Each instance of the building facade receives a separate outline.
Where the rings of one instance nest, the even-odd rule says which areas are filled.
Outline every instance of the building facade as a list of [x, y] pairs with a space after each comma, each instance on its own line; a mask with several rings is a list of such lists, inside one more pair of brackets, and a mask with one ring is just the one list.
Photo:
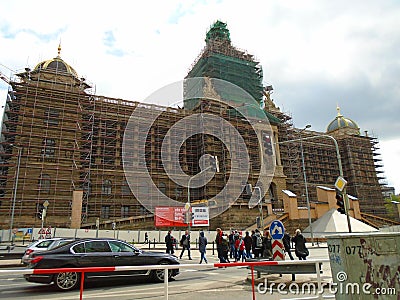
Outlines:
[[[206, 203], [218, 195], [219, 202], [209, 206], [216, 216], [211, 226], [223, 224], [232, 208], [244, 208], [250, 197], [243, 188], [248, 184], [259, 187], [265, 195], [262, 201], [272, 202], [274, 208], [283, 208], [283, 190], [290, 189], [299, 196], [300, 205], [304, 204], [306, 194], [315, 202], [317, 185], [333, 186], [338, 174], [336, 151], [332, 141], [324, 137], [302, 142], [303, 155], [300, 155], [300, 142], [291, 140], [328, 133], [337, 139], [342, 160], [344, 176], [348, 182], [348, 192], [359, 199], [361, 210], [371, 214], [385, 215], [383, 199], [377, 174], [376, 139], [360, 135], [358, 127], [340, 115], [330, 124], [326, 133], [321, 133], [294, 128], [288, 115], [280, 111], [270, 98], [271, 87], [262, 87], [262, 68], [253, 56], [232, 46], [226, 24], [218, 21], [210, 29], [206, 37], [206, 45], [192, 66], [185, 81], [185, 99], [183, 108], [174, 108], [96, 95], [92, 92], [91, 85], [60, 57], [60, 47], [56, 57], [39, 63], [33, 70], [27, 69], [11, 79], [2, 125], [1, 140], [0, 225], [6, 229], [12, 220], [19, 227], [38, 226], [42, 223], [38, 217], [44, 202], [48, 201], [46, 222], [54, 226], [69, 226], [72, 214], [73, 193], [82, 189], [82, 224], [94, 223], [98, 217], [101, 221], [121, 219], [136, 216], [151, 216], [153, 211], [136, 198], [138, 194], [146, 195], [153, 206], [163, 205], [165, 196], [183, 205], [188, 199], [187, 185], [171, 180], [165, 168], [177, 162], [162, 159], [162, 143], [170, 128], [185, 117], [200, 113], [207, 113], [229, 122], [243, 137], [249, 156], [249, 175], [245, 181], [233, 182], [244, 191], [235, 199], [224, 187], [234, 173], [242, 172], [240, 167], [232, 170], [234, 149], [227, 149], [223, 142], [231, 136], [230, 132], [222, 132], [222, 138], [218, 139], [207, 133], [185, 136], [186, 131], [177, 134], [186, 139], [179, 149], [178, 164], [185, 174], [192, 176], [201, 171], [200, 158], [206, 154], [218, 157], [220, 170], [206, 186], [190, 189], [190, 201]], [[143, 180], [140, 174], [126, 176], [124, 164], [142, 163], [157, 188], [157, 193]], [[134, 112], [140, 112], [139, 119], [145, 120], [157, 113], [155, 121], [151, 124], [148, 135], [140, 135], [140, 124], [134, 122], [127, 135], [126, 129]], [[246, 97], [234, 90], [221, 87], [223, 81], [231, 82], [246, 92]], [[272, 174], [261, 170], [264, 164], [274, 166]], [[208, 125], [217, 133], [221, 125], [210, 121]], [[202, 97], [192, 97], [195, 89], [202, 91]], [[124, 139], [131, 142], [129, 150], [124, 149]], [[199, 121], [191, 125], [201, 129], [204, 125]], [[191, 78], [202, 77], [194, 84]], [[170, 146], [166, 157], [172, 157]], [[223, 217], [219, 214], [228, 209]], [[253, 101], [246, 100], [249, 94]], [[302, 169], [302, 156], [305, 162]]]

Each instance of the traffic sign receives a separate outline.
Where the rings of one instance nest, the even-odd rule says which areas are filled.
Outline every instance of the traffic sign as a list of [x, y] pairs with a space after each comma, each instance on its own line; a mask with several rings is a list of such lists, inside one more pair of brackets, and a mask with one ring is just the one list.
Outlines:
[[283, 238], [284, 234], [284, 226], [282, 222], [278, 220], [276, 220], [272, 222], [270, 226], [270, 234], [273, 240], [279, 240]]
[[343, 191], [347, 183], [347, 182], [343, 177], [339, 176], [338, 177], [335, 183], [335, 187], [340, 191]]
[[272, 249], [273, 259], [274, 261], [279, 260], [284, 260], [285, 258], [283, 241], [280, 239], [278, 240], [272, 240]]

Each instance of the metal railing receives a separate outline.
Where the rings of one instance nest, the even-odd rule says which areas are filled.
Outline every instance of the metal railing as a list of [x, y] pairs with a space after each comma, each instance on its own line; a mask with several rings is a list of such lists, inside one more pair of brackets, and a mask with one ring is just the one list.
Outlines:
[[[252, 299], [255, 300], [255, 289], [254, 268], [257, 266], [280, 265], [306, 265], [315, 264], [315, 269], [319, 270], [322, 263], [329, 262], [329, 259], [314, 259], [316, 260], [296, 261], [291, 260], [289, 261], [269, 261], [247, 262], [225, 263], [203, 264], [190, 264], [168, 265], [152, 265], [130, 266], [102, 267], [70, 268], [38, 269], [16, 269], [0, 270], [0, 275], [31, 274], [53, 274], [67, 272], [74, 272], [81, 273], [80, 294], [80, 300], [83, 300], [84, 280], [84, 273], [101, 272], [115, 272], [126, 271], [149, 270], [164, 270], [164, 274], [167, 274], [168, 270], [175, 269], [193, 269], [197, 270], [214, 268], [229, 267], [249, 267], [251, 271]], [[168, 276], [164, 276], [164, 299], [169, 300], [168, 288], [169, 290], [168, 280]], [[322, 291], [322, 282], [320, 272], [316, 272], [317, 277], [318, 291]], [[316, 296], [316, 299], [322, 299], [322, 294]], [[304, 299], [310, 299], [309, 297]]]

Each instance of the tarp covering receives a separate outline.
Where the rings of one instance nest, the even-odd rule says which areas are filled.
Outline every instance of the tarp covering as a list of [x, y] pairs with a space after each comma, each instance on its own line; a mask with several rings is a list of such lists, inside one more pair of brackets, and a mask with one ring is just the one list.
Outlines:
[[[325, 235], [329, 235], [337, 233], [347, 233], [350, 231], [348, 229], [347, 216], [338, 212], [337, 210], [333, 208], [326, 213], [320, 218], [311, 224], [313, 233], [313, 237], [325, 237]], [[379, 230], [356, 219], [350, 216], [350, 221], [352, 232], [356, 233], [359, 232], [366, 232], [379, 231]], [[310, 237], [310, 226], [309, 226], [303, 230], [303, 235], [306, 237]]]

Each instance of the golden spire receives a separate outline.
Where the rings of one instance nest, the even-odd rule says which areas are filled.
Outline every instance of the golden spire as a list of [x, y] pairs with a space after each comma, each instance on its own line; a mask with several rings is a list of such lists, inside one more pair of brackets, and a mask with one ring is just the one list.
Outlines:
[[61, 40], [60, 40], [58, 48], [58, 57], [60, 57], [61, 47]]
[[337, 109], [336, 107], [337, 112], [337, 116], [340, 117], [342, 116], [340, 112], [340, 108], [338, 104], [337, 105]]

